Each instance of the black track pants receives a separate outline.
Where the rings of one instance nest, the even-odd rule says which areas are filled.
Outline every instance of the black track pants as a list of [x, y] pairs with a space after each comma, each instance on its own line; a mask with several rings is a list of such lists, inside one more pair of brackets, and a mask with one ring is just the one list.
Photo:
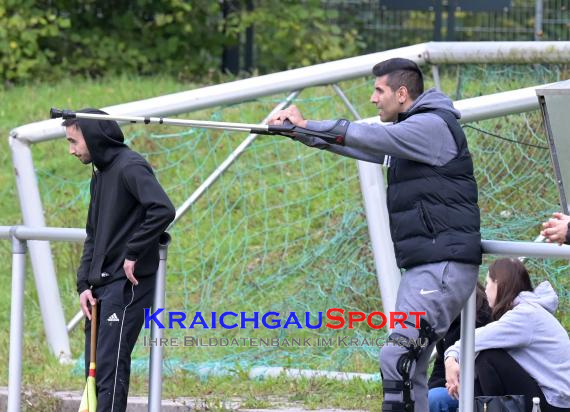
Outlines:
[[570, 408], [557, 408], [548, 404], [541, 389], [535, 380], [503, 349], [491, 349], [480, 352], [476, 358], [475, 367], [475, 396], [525, 395], [526, 401], [526, 411], [531, 412], [532, 408], [532, 397], [540, 397], [541, 412], [570, 412]]
[[[98, 301], [98, 321], [96, 363], [96, 382], [98, 397], [97, 412], [122, 412], [126, 411], [130, 375], [131, 355], [144, 321], [144, 308], [152, 307], [155, 283], [155, 276], [138, 278], [139, 284], [135, 287], [127, 278], [119, 279], [109, 284], [92, 289], [93, 295]], [[86, 376], [88, 372], [90, 347], [90, 320], [85, 323], [85, 356]]]

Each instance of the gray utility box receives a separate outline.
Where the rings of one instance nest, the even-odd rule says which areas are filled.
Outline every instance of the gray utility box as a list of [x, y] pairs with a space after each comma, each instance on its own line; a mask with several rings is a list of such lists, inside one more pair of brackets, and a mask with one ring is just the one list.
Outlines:
[[568, 196], [570, 193], [570, 80], [566, 80], [536, 89], [547, 135], [552, 161], [556, 176], [557, 183], [560, 195], [560, 202], [562, 209], [565, 214], [569, 214], [569, 209]]

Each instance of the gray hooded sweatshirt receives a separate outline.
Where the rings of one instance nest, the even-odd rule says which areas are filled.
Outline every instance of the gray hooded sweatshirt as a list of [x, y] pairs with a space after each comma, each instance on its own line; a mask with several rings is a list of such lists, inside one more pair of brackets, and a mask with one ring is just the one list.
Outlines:
[[[488, 349], [505, 349], [509, 354], [531, 377], [535, 379], [542, 390], [548, 403], [553, 406], [564, 408], [570, 408], [570, 340], [568, 334], [562, 326], [553, 315], [558, 305], [558, 297], [549, 282], [545, 281], [538, 285], [533, 292], [525, 291], [520, 293], [513, 303], [514, 307], [506, 313], [498, 320], [476, 329], [475, 338], [475, 353]], [[450, 356], [460, 359], [460, 340], [445, 351], [445, 357]]]
[[[391, 124], [369, 123], [350, 123], [345, 138], [345, 146], [330, 144], [319, 138], [305, 135], [298, 135], [295, 139], [309, 146], [327, 150], [334, 153], [374, 163], [386, 163], [385, 155], [421, 162], [434, 166], [442, 166], [454, 158], [457, 154], [457, 147], [452, 134], [444, 120], [436, 114], [430, 113], [419, 113], [399, 123]], [[421, 107], [427, 109], [437, 109], [449, 111], [459, 120], [460, 114], [453, 106], [451, 99], [444, 94], [434, 89], [430, 89], [418, 97], [409, 110]], [[335, 121], [308, 121], [307, 128], [318, 131], [328, 130], [333, 127]]]

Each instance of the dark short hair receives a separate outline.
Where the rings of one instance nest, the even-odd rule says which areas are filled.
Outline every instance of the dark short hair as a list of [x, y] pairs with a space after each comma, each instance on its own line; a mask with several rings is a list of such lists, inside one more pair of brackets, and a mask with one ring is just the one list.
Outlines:
[[79, 119], [75, 118], [67, 118], [69, 119], [65, 119], [61, 124], [62, 126], [67, 127], [73, 126], [76, 128], [80, 128], [79, 123]]
[[402, 58], [393, 58], [381, 62], [375, 65], [372, 70], [373, 74], [377, 77], [379, 77], [387, 75], [387, 83], [392, 91], [396, 91], [399, 87], [404, 86], [406, 87], [411, 98], [415, 100], [420, 95], [424, 92], [423, 74], [417, 64], [411, 60]]

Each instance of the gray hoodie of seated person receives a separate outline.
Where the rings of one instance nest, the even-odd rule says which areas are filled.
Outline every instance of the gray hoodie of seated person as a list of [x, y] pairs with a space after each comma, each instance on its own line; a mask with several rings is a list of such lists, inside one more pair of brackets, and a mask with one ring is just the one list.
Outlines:
[[[510, 356], [536, 381], [542, 390], [548, 403], [559, 408], [570, 408], [570, 341], [568, 333], [553, 315], [558, 305], [558, 296], [548, 281], [540, 283], [533, 291], [522, 291], [513, 302], [514, 308], [508, 311], [498, 320], [476, 329], [475, 336], [475, 352], [491, 349], [505, 349]], [[452, 356], [460, 361], [460, 340], [445, 351], [445, 357]]]

